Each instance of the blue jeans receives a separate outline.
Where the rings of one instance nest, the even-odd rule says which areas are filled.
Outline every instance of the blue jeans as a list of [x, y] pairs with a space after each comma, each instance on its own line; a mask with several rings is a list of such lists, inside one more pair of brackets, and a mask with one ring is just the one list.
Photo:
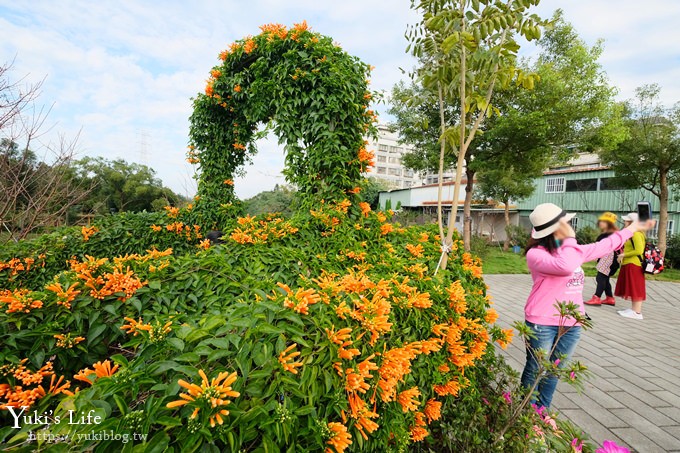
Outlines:
[[[535, 383], [539, 369], [539, 364], [533, 352], [541, 349], [545, 351], [543, 358], [554, 349], [550, 357], [551, 363], [560, 358], [559, 367], [563, 367], [570, 358], [580, 338], [581, 332], [581, 327], [561, 327], [568, 330], [557, 341], [559, 326], [540, 325], [525, 321], [526, 324], [536, 336], [528, 339], [526, 354], [526, 362], [521, 379], [521, 386], [529, 390]], [[538, 399], [533, 398], [532, 403], [549, 408], [559, 379], [554, 375], [548, 374], [543, 376], [537, 387]]]

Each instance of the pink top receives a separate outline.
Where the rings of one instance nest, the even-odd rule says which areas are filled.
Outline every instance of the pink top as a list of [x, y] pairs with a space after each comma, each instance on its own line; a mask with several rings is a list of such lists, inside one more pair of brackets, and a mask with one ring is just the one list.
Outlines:
[[[632, 233], [625, 228], [596, 243], [584, 245], [579, 245], [574, 238], [566, 238], [560, 247], [552, 254], [542, 247], [535, 247], [526, 252], [527, 264], [533, 279], [533, 286], [525, 306], [525, 319], [530, 322], [541, 325], [560, 325], [559, 311], [553, 306], [558, 302], [573, 302], [579, 306], [581, 313], [585, 313], [582, 294], [585, 277], [581, 264], [600, 258], [621, 247], [632, 237]], [[570, 325], [574, 324], [573, 320], [564, 320], [563, 324]]]

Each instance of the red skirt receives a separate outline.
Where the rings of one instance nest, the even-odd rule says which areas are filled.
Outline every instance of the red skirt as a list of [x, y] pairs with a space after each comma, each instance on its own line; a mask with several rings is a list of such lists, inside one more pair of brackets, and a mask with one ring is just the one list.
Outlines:
[[614, 295], [631, 301], [637, 302], [646, 300], [646, 286], [645, 277], [641, 267], [633, 264], [626, 264], [621, 267], [617, 280]]

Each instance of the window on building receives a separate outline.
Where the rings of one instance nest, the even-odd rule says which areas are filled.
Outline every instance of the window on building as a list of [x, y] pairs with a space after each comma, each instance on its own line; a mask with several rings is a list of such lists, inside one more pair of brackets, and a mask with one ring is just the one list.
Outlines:
[[388, 175], [399, 176], [401, 176], [401, 169], [399, 168], [388, 168]]
[[573, 192], [594, 191], [598, 191], [598, 178], [590, 178], [588, 179], [576, 180], [572, 180], [566, 181], [566, 192]]
[[400, 162], [400, 158], [396, 157], [389, 157], [388, 160], [389, 163], [395, 164], [399, 164]]
[[404, 181], [403, 187], [406, 188], [408, 188], [412, 186], [413, 182], [411, 181]]
[[409, 169], [405, 169], [404, 172], [404, 176], [407, 177], [413, 177], [414, 175], [414, 174], [413, 170]]
[[565, 191], [565, 177], [550, 177], [546, 179], [545, 192], [548, 193], [561, 193]]
[[609, 177], [607, 178], [600, 178], [600, 185], [599, 190], [603, 191], [604, 190], [625, 190], [626, 188], [622, 182], [616, 178]]
[[384, 144], [379, 144], [378, 146], [378, 150], [380, 151], [387, 152], [388, 150], [388, 145]]
[[386, 167], [381, 167], [379, 166], [375, 169], [377, 170], [377, 174], [386, 174]]
[[[667, 237], [669, 237], [673, 235], [674, 229], [674, 220], [669, 219], [667, 223]], [[658, 238], [658, 226], [659, 228], [658, 221], [657, 223], [653, 229], [649, 232], [649, 237], [654, 238]]]
[[401, 148], [399, 147], [394, 146], [390, 146], [389, 148], [389, 152], [392, 153], [401, 153]]
[[378, 155], [377, 158], [377, 162], [383, 162], [383, 163], [387, 161], [387, 160], [386, 156], [384, 156]]

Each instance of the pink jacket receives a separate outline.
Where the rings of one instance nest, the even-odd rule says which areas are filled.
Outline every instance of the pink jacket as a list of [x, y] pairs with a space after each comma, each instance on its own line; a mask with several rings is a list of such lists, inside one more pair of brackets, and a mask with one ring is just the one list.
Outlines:
[[[600, 258], [621, 247], [633, 236], [629, 230], [623, 229], [596, 243], [584, 245], [579, 245], [574, 238], [565, 239], [560, 247], [552, 255], [544, 247], [535, 247], [527, 252], [527, 264], [533, 279], [533, 286], [525, 306], [525, 319], [530, 322], [541, 325], [560, 325], [559, 311], [553, 306], [558, 302], [573, 302], [579, 306], [581, 313], [585, 313], [582, 294], [585, 278], [581, 264]], [[562, 324], [573, 325], [574, 321], [564, 320]]]

